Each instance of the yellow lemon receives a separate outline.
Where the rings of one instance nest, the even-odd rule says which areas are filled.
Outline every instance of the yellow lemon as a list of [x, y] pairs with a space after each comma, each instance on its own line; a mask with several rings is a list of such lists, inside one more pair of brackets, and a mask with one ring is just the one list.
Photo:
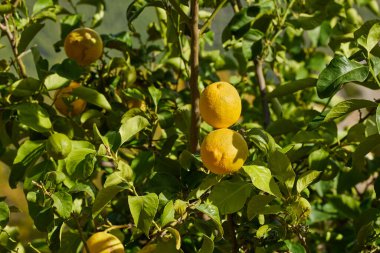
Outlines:
[[235, 87], [230, 84], [226, 82], [216, 82], [206, 87], [202, 93], [200, 97], [200, 113], [203, 119], [209, 124], [215, 128], [226, 128], [232, 125], [237, 122], [240, 116], [242, 107], [240, 97], [238, 92]]
[[80, 86], [80, 84], [76, 82], [72, 81], [70, 85], [57, 91], [55, 94], [55, 100], [54, 105], [57, 110], [62, 114], [66, 116], [74, 116], [79, 115], [85, 110], [86, 104], [87, 104], [85, 100], [81, 99], [76, 99], [71, 96], [73, 89], [74, 89]]
[[246, 142], [242, 136], [238, 133], [234, 131], [229, 129], [223, 128], [210, 132], [204, 139], [202, 143], [200, 152], [201, 156], [204, 166], [212, 172], [218, 174], [226, 174], [235, 172], [239, 170], [243, 165], [248, 155], [248, 147]]
[[[90, 251], [89, 253], [124, 253], [124, 247], [121, 241], [115, 236], [111, 234], [104, 232], [98, 232], [94, 234], [86, 241], [88, 247]], [[88, 253], [85, 248], [84, 246], [83, 249], [82, 253]]]
[[69, 33], [66, 37], [64, 43], [64, 48], [67, 56], [72, 59], [76, 61], [79, 65], [84, 66], [88, 65], [94, 62], [102, 56], [103, 50], [103, 43], [101, 38], [99, 34], [95, 31], [89, 28], [78, 28]]

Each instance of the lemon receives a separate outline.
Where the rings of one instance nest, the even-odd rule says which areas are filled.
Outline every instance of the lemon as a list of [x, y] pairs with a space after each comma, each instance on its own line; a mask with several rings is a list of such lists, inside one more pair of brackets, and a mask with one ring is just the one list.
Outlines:
[[212, 172], [218, 174], [226, 174], [235, 172], [239, 170], [243, 165], [248, 155], [248, 147], [246, 142], [242, 136], [238, 133], [234, 131], [229, 129], [223, 128], [210, 132], [204, 139], [202, 143], [200, 152], [201, 156], [204, 166]]
[[84, 99], [74, 98], [72, 95], [72, 91], [78, 87], [80, 86], [80, 84], [76, 82], [72, 81], [69, 86], [66, 87], [59, 90], [55, 93], [55, 100], [54, 105], [57, 110], [63, 115], [68, 116], [74, 116], [79, 115], [85, 110], [87, 103]]
[[77, 62], [79, 65], [84, 66], [88, 65], [94, 62], [102, 56], [103, 50], [103, 43], [101, 38], [99, 34], [95, 31], [89, 28], [77, 28], [69, 33], [66, 37], [64, 43], [64, 47], [66, 55], [70, 58]]
[[[124, 253], [124, 247], [121, 241], [115, 236], [111, 234], [104, 232], [98, 232], [94, 234], [86, 241], [88, 247], [90, 251], [89, 253]], [[84, 246], [83, 249], [82, 253], [88, 253], [85, 248]]]
[[209, 124], [215, 128], [226, 128], [232, 125], [237, 122], [240, 117], [242, 107], [241, 103], [241, 99], [238, 92], [235, 87], [230, 84], [226, 82], [216, 82], [206, 87], [202, 93], [200, 97], [200, 113], [203, 119]]

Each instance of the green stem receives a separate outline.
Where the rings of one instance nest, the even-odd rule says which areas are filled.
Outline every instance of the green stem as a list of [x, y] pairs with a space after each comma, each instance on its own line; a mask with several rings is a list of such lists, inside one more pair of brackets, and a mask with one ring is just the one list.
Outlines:
[[216, 8], [211, 15], [203, 25], [200, 30], [200, 35], [202, 35], [205, 31], [211, 24], [211, 23], [217, 14], [223, 7], [227, 2], [227, 0], [223, 0], [223, 1], [219, 3], [219, 4]]
[[190, 24], [191, 20], [187, 15], [182, 9], [179, 4], [178, 4], [176, 0], [169, 0], [170, 3], [173, 7], [179, 14], [186, 23], [188, 25]]

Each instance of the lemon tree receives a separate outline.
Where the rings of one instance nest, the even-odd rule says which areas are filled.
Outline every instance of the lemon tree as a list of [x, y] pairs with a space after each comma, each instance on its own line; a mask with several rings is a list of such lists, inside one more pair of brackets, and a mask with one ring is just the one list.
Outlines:
[[53, 253], [84, 252], [227, 253], [250, 252], [378, 252], [380, 248], [379, 174], [380, 162], [380, 76], [380, 9], [377, 0], [217, 0], [3, 0], [0, 6], [0, 252], [30, 252]]

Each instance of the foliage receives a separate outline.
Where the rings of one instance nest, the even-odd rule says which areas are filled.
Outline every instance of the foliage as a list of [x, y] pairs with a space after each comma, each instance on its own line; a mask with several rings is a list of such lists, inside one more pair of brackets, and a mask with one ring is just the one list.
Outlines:
[[[100, 60], [88, 66], [80, 66], [68, 58], [53, 66], [43, 57], [42, 50], [31, 43], [48, 21], [60, 23], [60, 38], [54, 45], [57, 51], [62, 50], [64, 38], [73, 29], [84, 26], [96, 29], [107, 14], [107, 0], [36, 0], [30, 9], [24, 1], [3, 0], [0, 5], [0, 26], [5, 44], [0, 46], [13, 54], [12, 59], [0, 59], [0, 161], [10, 168], [9, 185], [14, 188], [21, 184], [27, 199], [29, 214], [34, 223], [34, 237], [20, 239], [18, 229], [9, 222], [19, 210], [10, 204], [5, 196], [0, 198], [0, 251], [52, 252], [80, 252], [85, 241], [95, 232], [108, 229], [122, 241], [127, 252], [137, 252], [147, 245], [155, 245], [155, 252], [376, 252], [380, 250], [379, 202], [380, 186], [378, 176], [380, 165], [380, 107], [378, 98], [355, 98], [340, 99], [337, 93], [349, 83], [355, 87], [380, 88], [380, 18], [367, 19], [367, 15], [380, 16], [377, 0], [329, 0], [325, 1], [263, 0], [200, 1], [199, 80], [200, 89], [222, 78], [222, 71], [229, 71], [228, 81], [238, 90], [242, 100], [242, 118], [232, 129], [243, 135], [249, 146], [249, 157], [240, 172], [222, 176], [213, 174], [203, 167], [199, 152], [188, 152], [191, 116], [191, 93], [188, 87], [192, 67], [190, 56], [190, 27], [194, 11], [190, 11], [192, 1], [174, 0], [132, 0], [125, 8], [129, 29], [116, 34], [102, 34], [104, 53]], [[79, 115], [60, 115], [54, 107], [54, 92], [69, 85], [72, 80], [81, 83], [71, 94], [87, 101], [86, 111]], [[65, 134], [71, 141], [71, 152], [63, 159], [53, 159], [47, 152], [47, 139], [54, 133]], [[235, 11], [219, 39], [210, 27], [216, 16], [231, 10]], [[158, 19], [146, 26], [146, 37], [134, 25], [145, 11], [151, 11]], [[342, 129], [340, 122], [359, 109], [361, 116]], [[213, 128], [203, 121], [200, 128], [200, 142]], [[84, 20], [77, 6], [94, 11], [90, 20]], [[24, 67], [23, 56], [32, 55], [34, 66]], [[224, 48], [211, 48], [220, 39]], [[36, 68], [37, 76], [30, 76], [30, 67]]]

